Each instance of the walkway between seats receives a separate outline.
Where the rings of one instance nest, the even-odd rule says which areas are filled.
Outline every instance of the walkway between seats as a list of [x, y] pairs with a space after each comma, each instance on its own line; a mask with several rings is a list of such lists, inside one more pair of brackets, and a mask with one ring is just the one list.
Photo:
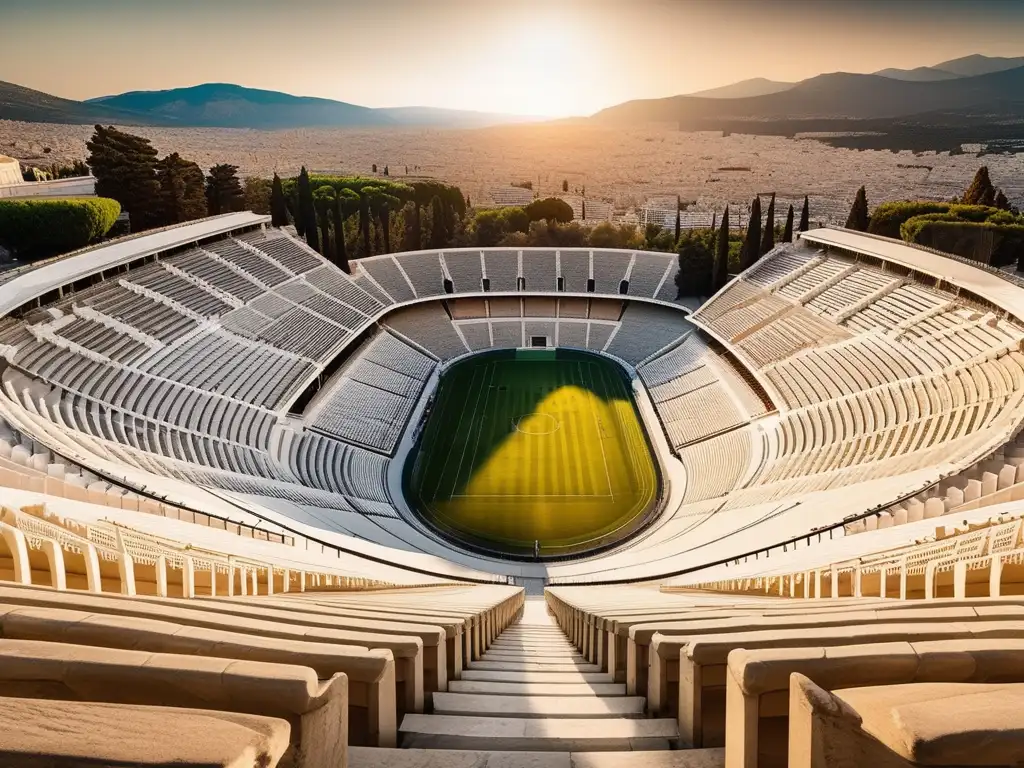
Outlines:
[[722, 750], [672, 751], [678, 736], [676, 720], [646, 718], [644, 697], [626, 695], [624, 683], [614, 683], [612, 675], [587, 662], [566, 638], [547, 611], [544, 598], [528, 598], [521, 619], [504, 631], [480, 659], [467, 664], [460, 680], [451, 682], [448, 691], [433, 694], [433, 714], [407, 714], [400, 726], [400, 750], [353, 749], [349, 759], [353, 768], [368, 768], [371, 764], [411, 768], [485, 765], [500, 752], [517, 752], [520, 757], [505, 756], [500, 765], [528, 764], [537, 768], [601, 768], [608, 766], [648, 766], [652, 768], [719, 768], [724, 762]]

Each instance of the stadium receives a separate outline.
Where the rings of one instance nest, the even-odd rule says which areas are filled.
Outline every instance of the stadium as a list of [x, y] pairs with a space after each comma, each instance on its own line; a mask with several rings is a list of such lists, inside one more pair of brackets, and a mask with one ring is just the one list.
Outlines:
[[[354, 261], [349, 275], [261, 216], [244, 211], [157, 230], [0, 273], [0, 481], [0, 660], [0, 690], [17, 718], [134, 725], [105, 760], [122, 759], [138, 741], [158, 763], [320, 766], [482, 765], [491, 756], [555, 766], [947, 765], [951, 732], [980, 731], [1000, 716], [1003, 729], [970, 764], [1004, 765], [1020, 759], [1024, 626], [1018, 620], [1024, 585], [1024, 442], [1024, 283], [1014, 274], [902, 242], [837, 228], [812, 229], [776, 247], [706, 301], [686, 295], [676, 254], [588, 248], [462, 248], [387, 254]], [[23, 752], [40, 750], [38, 733], [25, 728]], [[941, 698], [956, 723], [926, 705]]]

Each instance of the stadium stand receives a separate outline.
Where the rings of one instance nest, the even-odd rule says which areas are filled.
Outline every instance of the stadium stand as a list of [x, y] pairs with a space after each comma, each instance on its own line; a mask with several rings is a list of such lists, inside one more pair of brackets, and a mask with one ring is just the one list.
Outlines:
[[[390, 766], [532, 761], [506, 752], [559, 752], [565, 766], [1014, 765], [1024, 759], [1019, 720], [1024, 596], [1024, 454], [1018, 434], [1024, 412], [1024, 295], [1014, 277], [899, 243], [842, 230], [814, 230], [778, 247], [689, 315], [679, 303], [674, 255], [600, 249], [459, 249], [378, 256], [356, 262], [349, 276], [255, 214], [227, 214], [24, 268], [0, 283], [0, 384], [0, 692], [6, 709], [0, 756], [31, 751], [38, 766], [76, 759], [229, 765]], [[404, 498], [402, 473], [446, 366], [473, 351], [529, 346], [538, 341], [611, 355], [625, 371], [660, 469], [659, 506], [633, 536], [573, 558], [513, 560], [463, 549], [421, 523]], [[67, 738], [45, 738], [56, 719]]]

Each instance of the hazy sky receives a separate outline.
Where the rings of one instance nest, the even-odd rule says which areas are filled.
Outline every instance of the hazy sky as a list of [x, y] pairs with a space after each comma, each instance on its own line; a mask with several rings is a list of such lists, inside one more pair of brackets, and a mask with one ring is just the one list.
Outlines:
[[869, 72], [889, 66], [911, 68], [973, 53], [1009, 56], [1024, 55], [1024, 2], [1017, 0], [465, 0], [0, 0], [0, 79], [76, 100], [130, 90], [162, 89], [218, 81], [337, 99], [372, 106], [424, 105], [554, 116], [586, 114], [625, 100], [686, 93], [756, 76], [792, 81], [828, 71]]

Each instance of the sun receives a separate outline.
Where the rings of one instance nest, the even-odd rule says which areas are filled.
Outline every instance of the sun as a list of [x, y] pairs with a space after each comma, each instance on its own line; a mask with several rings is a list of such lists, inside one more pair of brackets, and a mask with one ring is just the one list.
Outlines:
[[488, 57], [491, 68], [477, 74], [488, 79], [493, 90], [488, 100], [501, 111], [524, 115], [563, 116], [586, 113], [587, 98], [589, 51], [581, 39], [578, 26], [565, 18], [553, 15], [533, 19], [526, 23], [517, 24], [495, 38]]

